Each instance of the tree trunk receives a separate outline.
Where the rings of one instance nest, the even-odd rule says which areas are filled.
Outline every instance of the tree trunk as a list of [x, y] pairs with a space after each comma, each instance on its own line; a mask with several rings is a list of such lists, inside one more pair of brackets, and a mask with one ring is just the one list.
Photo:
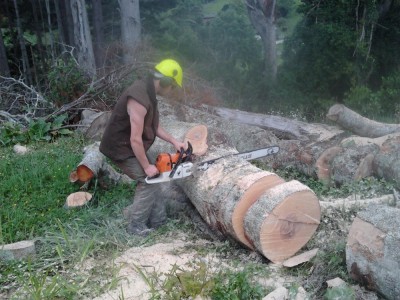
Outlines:
[[313, 142], [335, 138], [338, 135], [341, 139], [346, 135], [343, 130], [337, 127], [324, 124], [312, 124], [284, 117], [250, 112], [231, 109], [223, 107], [216, 107], [203, 105], [203, 107], [207, 112], [218, 116], [224, 119], [240, 123], [256, 126], [267, 130], [271, 130], [275, 135], [281, 139], [295, 139], [304, 142]]
[[28, 84], [31, 85], [33, 84], [31, 72], [29, 64], [28, 56], [26, 48], [26, 45], [24, 40], [22, 27], [19, 15], [18, 5], [16, 0], [14, 0], [14, 5], [17, 23], [18, 37], [20, 45], [21, 53], [22, 57], [23, 73], [26, 79]]
[[379, 292], [389, 299], [400, 299], [400, 287], [398, 283], [400, 276], [400, 256], [399, 252], [400, 242], [400, 220], [398, 217], [400, 213], [400, 209], [392, 207], [380, 205], [372, 205], [365, 210], [358, 213], [351, 226], [346, 245], [346, 260], [347, 268], [352, 278], [360, 282], [368, 288]]
[[400, 190], [400, 135], [398, 135], [387, 139], [382, 145], [378, 153], [374, 157], [372, 164], [373, 171], [376, 175], [389, 181], [394, 181], [396, 187]]
[[121, 37], [123, 49], [123, 59], [125, 64], [129, 64], [133, 63], [134, 59], [134, 52], [136, 48], [140, 42], [141, 29], [141, 25], [139, 5], [139, 0], [118, 0], [120, 8], [121, 20]]
[[256, 249], [273, 262], [281, 262], [292, 256], [308, 242], [316, 230], [320, 222], [321, 212], [318, 198], [308, 187], [295, 180], [288, 182], [279, 184], [267, 190], [255, 203], [247, 212], [244, 219], [244, 225], [246, 234]]
[[94, 52], [95, 56], [96, 66], [98, 69], [102, 67], [103, 67], [104, 61], [104, 43], [103, 20], [103, 16], [101, 0], [92, 0], [93, 8], [93, 23], [95, 40], [94, 45]]
[[377, 122], [366, 118], [360, 115], [341, 104], [336, 104], [329, 109], [327, 116], [329, 119], [337, 123], [337, 124], [345, 129], [350, 131], [357, 135], [364, 137], [368, 137], [373, 138], [379, 137], [393, 133], [400, 132], [400, 124], [386, 124]]
[[86, 8], [84, 0], [71, 0], [70, 5], [73, 19], [74, 29], [74, 40], [77, 51], [77, 55], [78, 61], [80, 65], [85, 70], [88, 75], [93, 76], [96, 74], [95, 62], [89, 25]]
[[[311, 190], [300, 183], [294, 184], [286, 184], [283, 179], [273, 173], [261, 170], [250, 163], [233, 156], [228, 156], [216, 162], [205, 171], [197, 171], [194, 175], [184, 179], [174, 181], [185, 193], [189, 198], [207, 224], [214, 230], [231, 237], [242, 244], [254, 250], [254, 248], [269, 259], [275, 262], [280, 262], [297, 252], [311, 237], [319, 223], [320, 211], [318, 200]], [[162, 126], [175, 137], [182, 140], [193, 124], [179, 122], [174, 120], [163, 119]], [[202, 161], [230, 154], [237, 153], [236, 149], [222, 143], [217, 146], [210, 146], [207, 153], [196, 161]], [[151, 158], [161, 152], [166, 152], [167, 147], [166, 142], [158, 140], [151, 148]], [[266, 213], [258, 216], [248, 210], [260, 202]], [[217, 128], [209, 128], [209, 142], [217, 139], [222, 135]], [[257, 221], [262, 228], [257, 231], [250, 227]], [[281, 250], [283, 244], [287, 244], [285, 251]], [[245, 223], [245, 215], [249, 220], [246, 227]]]
[[3, 41], [1, 29], [0, 32], [0, 76], [10, 77], [10, 72], [9, 68], [8, 63], [5, 46]]
[[264, 1], [266, 0], [246, 0], [247, 8], [250, 20], [253, 26], [257, 32], [260, 36], [263, 42], [265, 65], [265, 73], [268, 77], [275, 81], [277, 71], [276, 54], [276, 35], [275, 14], [276, 0]]
[[54, 64], [55, 58], [57, 55], [54, 44], [54, 37], [52, 28], [51, 15], [50, 5], [49, 0], [45, 0], [46, 10], [47, 14], [47, 18], [48, 26], [50, 46], [51, 50], [51, 55], [52, 61]]
[[[36, 0], [31, 0], [33, 17], [34, 17], [34, 31], [37, 37], [37, 48], [38, 48], [40, 64], [41, 64], [40, 69], [45, 70], [47, 70], [47, 68], [45, 56], [45, 52], [43, 48], [42, 35], [42, 31], [40, 28], [40, 24], [37, 6], [36, 4]], [[36, 87], [40, 89], [40, 85], [36, 85], [38, 86]]]
[[54, 0], [55, 9], [56, 11], [57, 23], [59, 38], [59, 43], [61, 44], [61, 48], [63, 52], [66, 50], [66, 42], [64, 34], [63, 24], [62, 19], [60, 5], [60, 1], [58, 0]]

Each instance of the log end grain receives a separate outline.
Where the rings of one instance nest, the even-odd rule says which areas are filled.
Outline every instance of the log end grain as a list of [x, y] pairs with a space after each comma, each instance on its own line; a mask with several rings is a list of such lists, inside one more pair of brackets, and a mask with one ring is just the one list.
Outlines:
[[207, 140], [208, 131], [206, 126], [204, 125], [198, 125], [189, 129], [186, 134], [184, 140], [184, 142], [189, 142], [192, 144], [193, 148], [193, 154], [199, 156], [204, 155], [208, 149]]
[[340, 115], [343, 111], [344, 110], [344, 106], [341, 104], [335, 104], [329, 109], [327, 114], [327, 118], [333, 121], [337, 121]]
[[69, 195], [66, 200], [65, 207], [66, 208], [71, 208], [80, 207], [84, 205], [89, 202], [92, 198], [92, 196], [90, 193], [86, 192], [77, 192]]
[[285, 198], [281, 203], [266, 219], [260, 231], [260, 240], [262, 252], [273, 262], [281, 262], [292, 256], [308, 242], [316, 230], [320, 222], [320, 214], [321, 216], [319, 201], [315, 194], [311, 190], [302, 191], [296, 192]]
[[94, 177], [94, 173], [90, 168], [85, 165], [79, 165], [76, 170], [76, 174], [78, 178], [78, 180], [82, 182], [86, 182], [90, 180]]
[[244, 227], [245, 233], [259, 252], [267, 258], [275, 263], [280, 263], [292, 256], [307, 243], [316, 230], [320, 222], [321, 212], [319, 201], [316, 195], [306, 186], [295, 180], [278, 185], [266, 191], [248, 211], [245, 216]]
[[243, 178], [246, 180], [252, 181], [253, 183], [247, 187], [246, 192], [242, 195], [241, 199], [237, 203], [235, 209], [232, 215], [232, 225], [237, 238], [241, 243], [245, 245], [251, 249], [254, 249], [254, 247], [249, 239], [246, 237], [244, 229], [244, 221], [245, 215], [250, 207], [257, 201], [264, 192], [273, 187], [280, 184], [286, 182], [282, 178], [272, 173], [270, 173], [254, 182], [249, 178]]

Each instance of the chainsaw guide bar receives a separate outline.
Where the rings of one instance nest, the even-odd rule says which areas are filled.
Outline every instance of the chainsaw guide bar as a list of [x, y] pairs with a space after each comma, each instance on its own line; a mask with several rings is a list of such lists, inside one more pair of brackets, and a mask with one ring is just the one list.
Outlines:
[[229, 157], [238, 157], [247, 161], [256, 159], [276, 154], [279, 152], [280, 148], [276, 146], [269, 147], [233, 154], [226, 155], [213, 159], [198, 163], [194, 163], [187, 161], [179, 163], [174, 166], [173, 170], [164, 172], [160, 172], [159, 176], [148, 178], [150, 177], [146, 177], [145, 181], [149, 184], [161, 183], [183, 178], [190, 176], [196, 171], [204, 171], [208, 169], [210, 165], [214, 164], [218, 160]]

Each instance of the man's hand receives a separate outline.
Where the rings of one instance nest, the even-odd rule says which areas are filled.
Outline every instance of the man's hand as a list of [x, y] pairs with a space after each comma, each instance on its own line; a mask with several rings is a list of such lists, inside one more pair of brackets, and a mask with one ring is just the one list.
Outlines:
[[182, 147], [184, 151], [187, 150], [188, 146], [186, 142], [180, 142], [176, 140], [175, 140], [173, 144], [175, 148], [177, 151], [181, 151]]
[[148, 167], [144, 169], [145, 172], [148, 177], [152, 177], [157, 175], [158, 173], [159, 175], [159, 172], [155, 165], [149, 165]]

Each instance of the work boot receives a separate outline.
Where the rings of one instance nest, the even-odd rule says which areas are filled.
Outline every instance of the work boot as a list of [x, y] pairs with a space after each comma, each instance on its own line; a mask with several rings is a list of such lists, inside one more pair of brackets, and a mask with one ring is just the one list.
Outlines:
[[133, 235], [136, 235], [142, 237], [146, 237], [155, 230], [152, 228], [150, 228], [143, 224], [139, 224], [131, 223], [127, 226], [127, 232]]

